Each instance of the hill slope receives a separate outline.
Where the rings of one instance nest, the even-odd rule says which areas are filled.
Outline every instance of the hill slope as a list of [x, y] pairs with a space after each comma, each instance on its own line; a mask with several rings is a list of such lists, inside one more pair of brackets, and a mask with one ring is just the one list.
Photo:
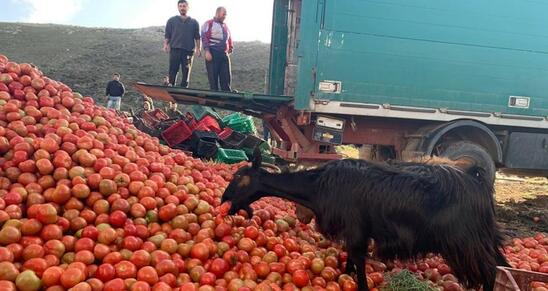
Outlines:
[[[0, 23], [0, 53], [17, 62], [26, 62], [35, 64], [52, 78], [63, 82], [85, 95], [94, 96], [98, 102], [104, 102], [104, 89], [113, 72], [119, 72], [129, 92], [123, 105], [123, 109], [140, 106], [142, 100], [141, 95], [133, 90], [131, 84], [137, 81], [152, 83], [161, 83], [163, 76], [167, 74], [168, 55], [161, 51], [163, 36], [163, 27], [152, 27], [140, 29], [121, 29], [89, 28], [70, 26], [43, 24]], [[232, 57], [233, 71], [233, 87], [240, 91], [263, 92], [268, 68], [269, 54], [269, 45], [257, 42], [241, 42], [235, 44], [235, 51]], [[208, 88], [203, 58], [195, 58], [190, 87], [197, 88]]]

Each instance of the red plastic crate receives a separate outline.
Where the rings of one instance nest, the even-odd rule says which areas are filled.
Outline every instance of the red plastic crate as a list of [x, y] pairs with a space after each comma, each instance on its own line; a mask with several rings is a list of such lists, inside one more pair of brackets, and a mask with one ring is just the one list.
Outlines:
[[145, 121], [153, 126], [155, 126], [162, 121], [165, 120], [169, 119], [169, 117], [166, 113], [159, 109], [155, 109], [155, 110], [143, 113], [143, 120], [145, 120]]
[[149, 114], [159, 120], [164, 120], [169, 119], [169, 117], [165, 112], [160, 109], [156, 109], [154, 110], [149, 112]]
[[193, 127], [189, 127], [191, 128], [191, 131], [211, 131], [211, 129], [204, 124], [197, 123], [199, 124], [195, 124], [197, 125]]
[[175, 146], [183, 142], [191, 137], [192, 133], [192, 129], [183, 121], [180, 121], [175, 124], [166, 130], [161, 134], [163, 138], [168, 144], [171, 147]]
[[233, 132], [233, 129], [226, 127], [218, 134], [220, 140], [224, 140], [228, 138]]
[[222, 130], [217, 120], [213, 117], [209, 115], [207, 115], [201, 119], [198, 123], [199, 125], [203, 125], [208, 128], [212, 131], [217, 132], [215, 133], [220, 133]]

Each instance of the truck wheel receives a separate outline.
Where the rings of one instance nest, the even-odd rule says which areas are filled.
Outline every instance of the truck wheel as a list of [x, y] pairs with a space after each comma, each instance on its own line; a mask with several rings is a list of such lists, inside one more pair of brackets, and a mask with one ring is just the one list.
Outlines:
[[494, 162], [492, 158], [486, 150], [482, 147], [474, 143], [466, 141], [462, 141], [451, 144], [444, 149], [441, 155], [442, 156], [452, 160], [457, 160], [463, 158], [467, 158], [471, 159], [475, 161], [477, 165], [485, 170], [490, 182], [494, 184], [496, 172], [496, 167]]

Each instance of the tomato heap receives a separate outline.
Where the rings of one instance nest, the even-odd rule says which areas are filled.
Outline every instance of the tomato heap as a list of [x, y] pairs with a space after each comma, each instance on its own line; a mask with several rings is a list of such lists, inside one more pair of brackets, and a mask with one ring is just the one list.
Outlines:
[[49, 79], [34, 66], [12, 62], [0, 55], [0, 237], [0, 290], [152, 290], [228, 290], [275, 289], [312, 286], [340, 290], [339, 284], [355, 289], [355, 282], [347, 276], [341, 276], [340, 250], [333, 248], [316, 233], [302, 225], [298, 229], [292, 204], [276, 199], [259, 202], [256, 217], [250, 220], [239, 215], [229, 220], [218, 215], [221, 196], [234, 171], [243, 164], [231, 166], [220, 164], [205, 163], [162, 145], [157, 140], [137, 130], [125, 119], [95, 104], [91, 97], [83, 97], [62, 83]]
[[[357, 290], [356, 282], [344, 273], [346, 254], [311, 228], [296, 221], [294, 204], [275, 198], [262, 199], [254, 204], [255, 216], [248, 220], [245, 214], [226, 218], [220, 205], [220, 198], [234, 171], [246, 164], [230, 165], [203, 162], [160, 144], [158, 140], [136, 130], [134, 126], [114, 112], [95, 105], [93, 99], [74, 92], [68, 86], [48, 78], [36, 68], [28, 64], [16, 64], [0, 54], [0, 290], [72, 290], [139, 291], [156, 290], [227, 290], [231, 291], [266, 290]], [[462, 290], [447, 266], [440, 258], [432, 256], [416, 264], [384, 263], [372, 261], [367, 264], [368, 284], [373, 289], [383, 284], [385, 272], [396, 272], [406, 267], [443, 290]], [[546, 272], [546, 240], [543, 236], [534, 246], [528, 239], [510, 249], [520, 253], [512, 262], [523, 261], [522, 253], [537, 260], [535, 265], [529, 261], [529, 268]]]

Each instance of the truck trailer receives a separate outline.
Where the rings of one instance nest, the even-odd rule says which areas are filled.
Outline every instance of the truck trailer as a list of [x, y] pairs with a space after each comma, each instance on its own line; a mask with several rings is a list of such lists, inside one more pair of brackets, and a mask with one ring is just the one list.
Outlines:
[[470, 158], [485, 169], [493, 179], [497, 170], [539, 176], [548, 176], [548, 32], [547, 3], [538, 1], [501, 0], [496, 3], [485, 0], [441, 1], [369, 0], [274, 0], [273, 22], [269, 72], [267, 78], [267, 90], [263, 93], [239, 93], [177, 88], [139, 83], [135, 86], [144, 94], [156, 99], [185, 104], [196, 104], [243, 112], [262, 119], [270, 130], [274, 141], [273, 152], [288, 162], [313, 163], [342, 158], [335, 150], [338, 145], [355, 145], [360, 148], [360, 158], [375, 160], [397, 159], [407, 160], [422, 156], [443, 156], [451, 159]]

